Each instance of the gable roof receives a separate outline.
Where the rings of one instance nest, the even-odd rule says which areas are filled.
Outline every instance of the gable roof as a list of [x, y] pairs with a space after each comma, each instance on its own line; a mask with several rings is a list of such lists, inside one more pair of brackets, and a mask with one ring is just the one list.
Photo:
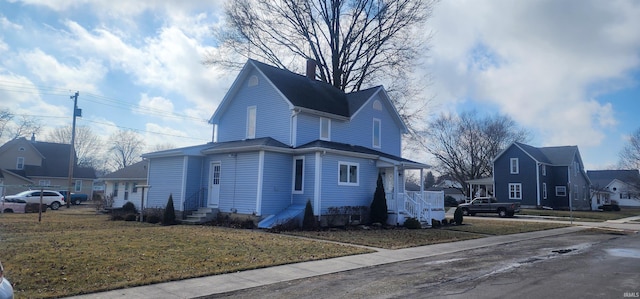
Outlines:
[[511, 146], [516, 146], [533, 159], [538, 162], [549, 165], [558, 166], [569, 166], [573, 161], [576, 154], [580, 160], [578, 148], [577, 146], [566, 146], [544, 147], [535, 147], [519, 142], [514, 142], [494, 158], [494, 161], [504, 154]]
[[[229, 104], [229, 98], [239, 89], [239, 85], [249, 74], [251, 69], [255, 69], [263, 75], [280, 93], [292, 108], [296, 108], [305, 111], [340, 118], [347, 119], [355, 115], [359, 109], [375, 95], [385, 88], [378, 86], [354, 92], [347, 93], [327, 83], [313, 79], [251, 59], [249, 59], [209, 121], [212, 124], [225, 111]], [[388, 107], [394, 110], [392, 114], [402, 129], [406, 131], [406, 126], [393, 105], [389, 103]]]
[[143, 160], [108, 174], [101, 178], [107, 180], [122, 179], [136, 179], [143, 180], [147, 179], [148, 173], [148, 168], [149, 160]]
[[591, 181], [594, 187], [598, 187], [602, 188], [605, 187], [615, 180], [619, 180], [626, 183], [633, 182], [637, 182], [640, 178], [640, 173], [636, 170], [587, 170], [587, 175]]

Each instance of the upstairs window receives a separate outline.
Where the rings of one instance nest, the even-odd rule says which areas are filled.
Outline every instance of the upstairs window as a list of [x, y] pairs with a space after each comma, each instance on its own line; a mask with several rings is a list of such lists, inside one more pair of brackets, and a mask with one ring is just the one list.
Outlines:
[[359, 173], [358, 168], [359, 170], [359, 164], [355, 163], [343, 162], [339, 162], [339, 180], [338, 185], [347, 185], [356, 186], [358, 185]]
[[381, 120], [379, 119], [373, 119], [373, 141], [372, 141], [374, 149], [375, 148], [380, 148], [381, 146]]
[[518, 174], [519, 172], [519, 159], [517, 158], [511, 158], [510, 161], [510, 173], [513, 174]]
[[247, 109], [246, 133], [246, 138], [249, 139], [254, 139], [256, 135], [256, 106], [249, 106]]
[[18, 157], [17, 160], [16, 165], [16, 169], [19, 170], [23, 170], [24, 168], [24, 157]]
[[546, 165], [541, 165], [541, 170], [542, 176], [546, 176]]
[[321, 117], [320, 120], [320, 138], [321, 140], [330, 141], [331, 121], [331, 120], [327, 118]]

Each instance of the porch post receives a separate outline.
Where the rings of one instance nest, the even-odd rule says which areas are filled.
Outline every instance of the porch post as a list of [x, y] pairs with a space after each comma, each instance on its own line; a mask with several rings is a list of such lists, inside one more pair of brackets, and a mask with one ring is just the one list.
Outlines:
[[425, 198], [424, 195], [424, 185], [423, 170], [425, 169], [421, 168], [420, 169], [420, 188], [421, 194], [420, 194], [423, 199]]
[[399, 212], [400, 208], [404, 208], [404, 206], [400, 204], [400, 200], [398, 194], [398, 167], [394, 164], [393, 170], [394, 186], [393, 191], [393, 195], [396, 202], [396, 223], [398, 223], [399, 216]]

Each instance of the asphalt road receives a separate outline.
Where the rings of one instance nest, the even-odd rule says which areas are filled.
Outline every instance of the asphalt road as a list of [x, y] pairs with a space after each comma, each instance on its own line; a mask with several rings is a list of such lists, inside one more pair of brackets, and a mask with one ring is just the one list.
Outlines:
[[268, 285], [260, 287], [209, 296], [203, 298], [350, 298], [561, 298], [640, 298], [640, 235], [587, 230], [579, 232], [551, 237], [518, 242], [426, 258], [418, 259]]

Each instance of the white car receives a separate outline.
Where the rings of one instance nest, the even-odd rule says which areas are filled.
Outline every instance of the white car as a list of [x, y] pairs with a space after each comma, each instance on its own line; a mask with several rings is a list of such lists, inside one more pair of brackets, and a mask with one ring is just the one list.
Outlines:
[[11, 284], [8, 279], [5, 278], [3, 274], [3, 268], [1, 262], [0, 265], [0, 299], [12, 299], [14, 298], [13, 289]]
[[5, 196], [4, 199], [19, 199], [23, 200], [28, 203], [40, 203], [41, 192], [42, 194], [42, 203], [48, 206], [53, 210], [57, 210], [64, 202], [64, 197], [60, 193], [56, 191], [46, 190], [41, 191], [39, 190], [27, 190], [14, 195]]

